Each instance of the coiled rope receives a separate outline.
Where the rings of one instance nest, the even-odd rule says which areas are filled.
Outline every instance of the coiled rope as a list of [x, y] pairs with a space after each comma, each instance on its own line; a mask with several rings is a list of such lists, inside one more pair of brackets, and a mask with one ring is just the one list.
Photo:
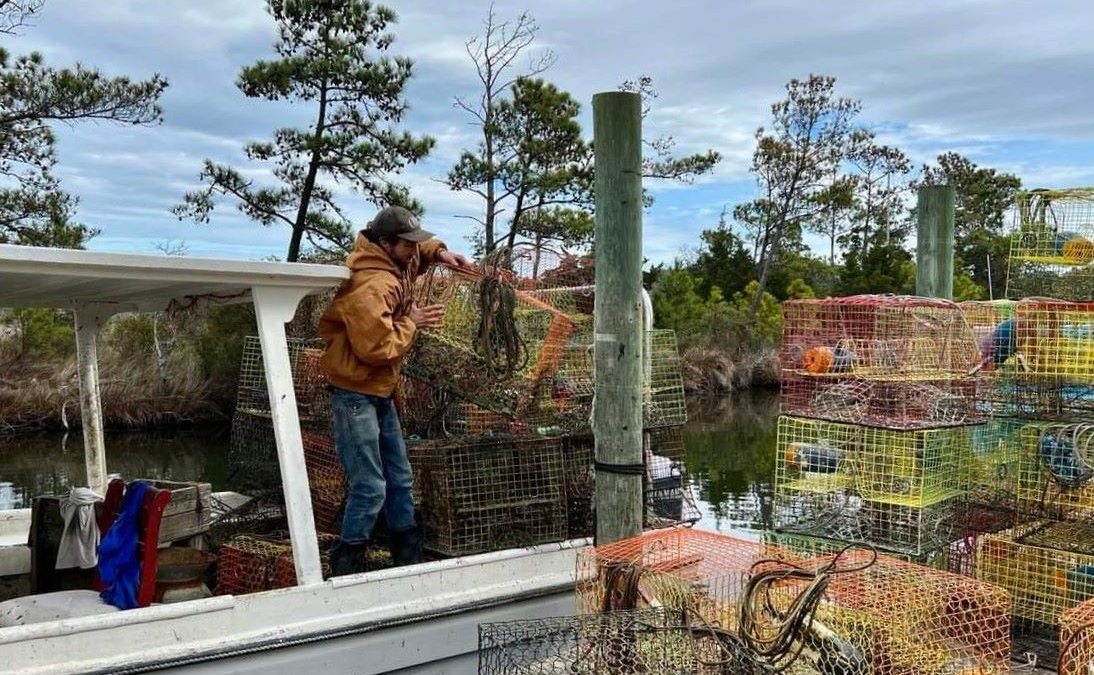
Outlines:
[[[796, 662], [807, 645], [817, 645], [825, 639], [822, 633], [831, 632], [820, 628], [816, 612], [831, 580], [836, 575], [860, 572], [872, 566], [877, 560], [877, 551], [871, 547], [865, 547], [872, 553], [870, 559], [862, 564], [840, 568], [839, 561], [854, 545], [848, 545], [842, 549], [825, 565], [813, 572], [790, 562], [774, 559], [760, 560], [753, 564], [751, 574], [740, 610], [738, 635], [753, 656], [770, 667], [774, 673], [784, 672]], [[784, 611], [775, 605], [773, 589], [788, 582], [803, 582], [807, 584]], [[828, 656], [849, 661], [842, 664], [848, 673], [856, 673], [859, 664], [852, 662], [856, 655], [839, 652]], [[757, 570], [767, 565], [769, 569]], [[830, 648], [840, 649], [830, 643]]]
[[476, 332], [476, 347], [485, 364], [487, 372], [493, 376], [503, 378], [522, 370], [527, 366], [529, 358], [527, 346], [522, 337], [517, 322], [517, 293], [511, 282], [503, 278], [508, 250], [498, 249], [486, 256], [483, 261], [484, 276], [478, 281], [476, 292], [479, 320]]

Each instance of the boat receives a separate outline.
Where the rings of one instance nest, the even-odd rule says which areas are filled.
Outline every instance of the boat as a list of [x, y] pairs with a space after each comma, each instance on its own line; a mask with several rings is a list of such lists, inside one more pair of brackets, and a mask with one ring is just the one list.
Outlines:
[[[75, 316], [78, 365], [88, 487], [105, 490], [107, 474], [97, 366], [97, 335], [108, 317], [122, 312], [159, 311], [203, 299], [221, 303], [252, 302], [255, 307], [293, 555], [296, 586], [244, 595], [224, 595], [120, 611], [104, 604], [67, 615], [61, 610], [43, 621], [19, 620], [36, 596], [8, 602], [0, 617], [0, 670], [21, 673], [131, 673], [186, 666], [200, 673], [296, 672], [312, 669], [333, 673], [470, 673], [477, 669], [478, 627], [480, 623], [573, 614], [576, 555], [591, 541], [579, 539], [455, 558], [323, 580], [285, 330], [302, 298], [337, 287], [349, 274], [343, 266], [165, 257], [0, 245], [0, 307], [48, 307], [71, 310]], [[29, 572], [29, 508], [0, 512], [0, 577]]]

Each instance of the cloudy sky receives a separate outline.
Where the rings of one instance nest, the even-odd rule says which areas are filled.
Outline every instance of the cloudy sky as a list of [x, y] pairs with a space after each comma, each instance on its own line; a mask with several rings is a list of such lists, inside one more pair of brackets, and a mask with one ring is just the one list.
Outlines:
[[[538, 43], [558, 56], [548, 77], [585, 104], [583, 115], [588, 130], [592, 95], [646, 72], [661, 94], [645, 123], [647, 135], [673, 135], [683, 152], [716, 148], [725, 158], [714, 174], [691, 186], [650, 185], [657, 202], [645, 215], [645, 251], [650, 260], [668, 260], [694, 246], [699, 231], [714, 224], [722, 207], [750, 198], [754, 185], [747, 172], [753, 133], [790, 78], [822, 73], [837, 76], [840, 93], [863, 100], [863, 121], [921, 163], [946, 150], [962, 152], [978, 163], [1018, 173], [1027, 186], [1094, 185], [1094, 41], [1090, 37], [1094, 4], [1087, 1], [901, 0], [680, 0], [670, 3], [647, 0], [496, 0], [496, 13], [504, 20], [528, 9], [541, 25]], [[163, 126], [136, 129], [94, 123], [60, 129], [60, 173], [68, 190], [80, 196], [79, 219], [103, 231], [90, 247], [98, 250], [150, 252], [162, 241], [185, 242], [190, 254], [248, 258], [284, 255], [289, 232], [250, 224], [228, 204], [216, 211], [209, 226], [178, 221], [169, 211], [194, 186], [204, 157], [239, 164], [244, 142], [268, 138], [272, 129], [309, 119], [308, 111], [244, 98], [233, 83], [241, 66], [270, 54], [275, 32], [262, 0], [48, 0], [34, 25], [4, 45], [16, 53], [41, 50], [53, 66], [83, 61], [109, 73], [145, 77], [157, 71], [169, 79]], [[475, 74], [462, 45], [481, 29], [489, 1], [391, 0], [399, 15], [393, 52], [413, 58], [416, 72], [406, 93], [412, 109], [405, 127], [437, 138], [435, 152], [403, 177], [427, 208], [427, 224], [455, 246], [464, 246], [471, 225], [459, 216], [478, 213], [478, 202], [437, 184], [463, 148], [474, 146], [474, 130], [452, 100], [475, 94]], [[347, 194], [346, 208], [363, 222], [375, 208]]]

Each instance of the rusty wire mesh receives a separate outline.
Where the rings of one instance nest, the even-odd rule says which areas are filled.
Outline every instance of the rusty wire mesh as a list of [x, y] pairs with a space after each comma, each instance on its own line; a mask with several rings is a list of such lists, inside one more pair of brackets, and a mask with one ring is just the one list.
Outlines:
[[[578, 563], [579, 611], [614, 611], [659, 606], [701, 617], [703, 621], [733, 634], [769, 621], [760, 634], [769, 635], [780, 627], [776, 618], [785, 614], [806, 587], [810, 575], [828, 574], [827, 587], [806, 624], [802, 655], [787, 673], [908, 673], [939, 675], [950, 673], [1009, 673], [1010, 631], [1007, 596], [1001, 589], [965, 577], [861, 550], [804, 558], [776, 547], [702, 531], [677, 529], [659, 532], [590, 549], [580, 555]], [[752, 613], [760, 599], [769, 608], [762, 620]], [[757, 592], [759, 575], [776, 580]], [[804, 578], [783, 573], [790, 568], [807, 573]]]
[[[215, 593], [219, 595], [237, 595], [296, 586], [296, 575], [291, 541], [281, 533], [263, 537], [255, 535], [240, 535], [233, 538], [219, 548], [217, 562], [217, 579]], [[329, 535], [319, 535], [321, 567], [324, 577], [329, 577], [330, 573], [328, 550], [335, 537]]]
[[1058, 675], [1089, 675], [1094, 669], [1094, 600], [1088, 600], [1070, 608], [1061, 615], [1059, 621], [1059, 642], [1060, 652], [1058, 666]]
[[415, 474], [415, 496], [420, 508], [426, 548], [444, 555], [461, 555], [564, 540], [567, 533], [567, 513], [562, 446], [558, 439], [501, 438], [460, 444], [448, 441], [411, 443], [408, 452]]
[[544, 387], [549, 389], [564, 350], [574, 333], [575, 323], [571, 316], [519, 287], [517, 283], [498, 273], [471, 274], [438, 267], [426, 274], [416, 288], [416, 302], [422, 306], [440, 304], [445, 306], [444, 324], [437, 328], [420, 331], [404, 365], [407, 374], [453, 393], [490, 411], [514, 414], [534, 403]]
[[781, 411], [788, 414], [902, 429], [965, 424], [978, 421], [975, 384], [972, 374], [980, 359], [974, 336], [958, 306], [950, 301], [900, 296], [858, 296], [819, 300], [792, 300], [783, 303], [783, 335], [779, 353], [782, 372]]

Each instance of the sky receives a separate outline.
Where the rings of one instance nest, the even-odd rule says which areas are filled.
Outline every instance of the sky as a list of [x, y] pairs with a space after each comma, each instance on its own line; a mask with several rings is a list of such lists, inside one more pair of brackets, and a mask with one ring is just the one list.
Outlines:
[[[540, 25], [536, 46], [553, 51], [557, 61], [545, 76], [583, 103], [582, 122], [591, 135], [591, 96], [647, 73], [660, 94], [644, 123], [644, 136], [673, 136], [681, 153], [716, 149], [724, 158], [713, 173], [689, 185], [648, 183], [655, 204], [644, 213], [643, 252], [652, 263], [694, 253], [700, 231], [716, 224], [721, 210], [753, 197], [755, 183], [748, 172], [756, 128], [767, 122], [770, 105], [784, 95], [786, 81], [816, 73], [836, 76], [838, 93], [862, 100], [861, 122], [921, 164], [948, 150], [963, 153], [977, 163], [1018, 174], [1027, 187], [1094, 185], [1094, 42], [1089, 36], [1094, 4], [1087, 1], [903, 0], [679, 0], [671, 3], [648, 0], [495, 0], [495, 13], [501, 21], [529, 11]], [[248, 141], [268, 139], [275, 128], [307, 122], [311, 108], [247, 99], [233, 85], [241, 66], [272, 56], [275, 28], [262, 0], [48, 0], [32, 25], [3, 45], [15, 54], [40, 50], [52, 66], [83, 63], [138, 79], [159, 72], [169, 80], [162, 125], [147, 128], [94, 123], [58, 127], [60, 174], [65, 188], [79, 197], [78, 220], [102, 231], [88, 246], [93, 250], [149, 253], [166, 243], [183, 244], [190, 255], [251, 259], [285, 256], [288, 228], [255, 225], [225, 201], [206, 225], [177, 219], [169, 210], [194, 188], [205, 157], [240, 167], [260, 181], [268, 174], [262, 166], [245, 164], [241, 149]], [[405, 92], [410, 108], [404, 128], [437, 138], [433, 153], [401, 176], [426, 209], [423, 224], [456, 248], [466, 248], [481, 201], [438, 183], [463, 151], [474, 147], [477, 131], [452, 100], [476, 95], [476, 75], [463, 44], [481, 31], [489, 1], [394, 0], [388, 3], [399, 15], [392, 53], [412, 58], [415, 72]], [[346, 191], [341, 203], [362, 226], [377, 208]]]

